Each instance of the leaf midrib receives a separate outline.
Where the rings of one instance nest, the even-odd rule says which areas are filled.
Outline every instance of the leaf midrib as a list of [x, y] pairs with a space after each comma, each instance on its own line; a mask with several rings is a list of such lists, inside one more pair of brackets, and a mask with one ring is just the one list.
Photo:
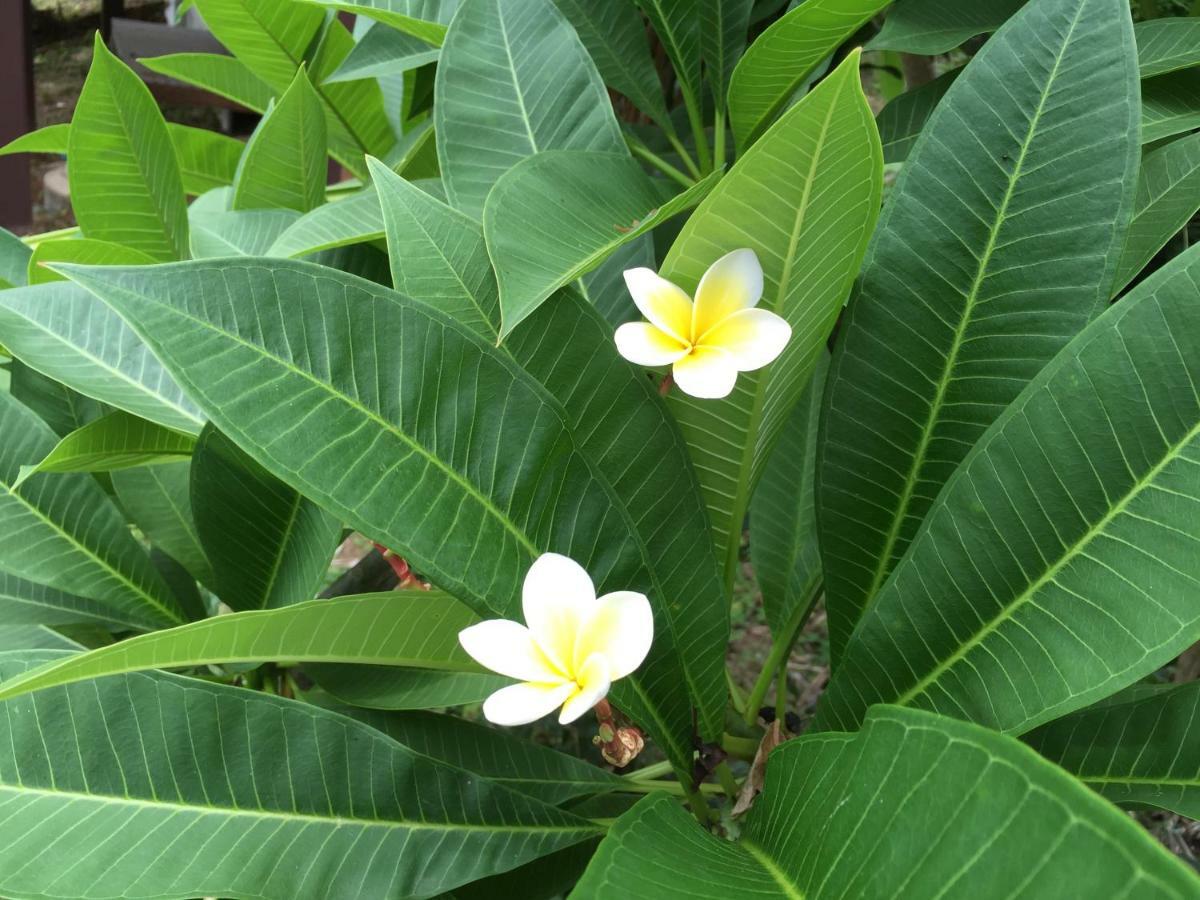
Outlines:
[[762, 868], [770, 877], [788, 900], [805, 900], [805, 895], [801, 890], [798, 884], [794, 883], [779, 867], [769, 855], [752, 840], [743, 837], [736, 845], [743, 848]]
[[1030, 146], [1037, 131], [1050, 93], [1084, 8], [1081, 3], [1064, 38], [1042, 91], [1001, 202], [996, 211], [994, 226], [990, 229], [987, 243], [978, 263], [976, 276], [966, 297], [964, 307], [949, 351], [915, 452], [884, 544], [877, 560], [871, 583], [864, 595], [864, 611], [873, 601], [886, 577], [892, 570], [891, 559], [908, 514], [933, 437], [934, 424], [939, 417], [966, 334], [995, 250], [1000, 231], [1006, 220], [1007, 209], [1015, 193]]

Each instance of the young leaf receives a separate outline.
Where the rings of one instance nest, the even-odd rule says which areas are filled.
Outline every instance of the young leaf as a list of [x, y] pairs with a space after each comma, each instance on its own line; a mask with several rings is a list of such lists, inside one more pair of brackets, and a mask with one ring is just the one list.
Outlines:
[[32, 248], [18, 237], [5, 229], [0, 228], [0, 290], [27, 285], [29, 260], [33, 252]]
[[818, 712], [821, 726], [854, 727], [871, 703], [886, 702], [927, 708], [1017, 734], [1113, 693], [1164, 664], [1200, 638], [1200, 611], [1194, 601], [1200, 561], [1194, 506], [1200, 495], [1200, 341], [1200, 309], [1194, 301], [1200, 269], [1200, 248], [1192, 248], [1148, 279], [1086, 329], [1045, 367], [984, 434], [951, 477], [903, 557], [854, 632]]
[[48, 240], [39, 242], [28, 262], [28, 284], [35, 284], [66, 280], [61, 275], [43, 264], [47, 263], [70, 262], [88, 265], [152, 265], [156, 263], [155, 259], [142, 251], [127, 246], [106, 241], [84, 238], [66, 238]]
[[61, 123], [42, 127], [19, 136], [0, 148], [0, 155], [7, 155], [19, 153], [46, 153], [63, 155], [67, 153], [70, 128], [70, 123]]
[[196, 196], [214, 188], [232, 184], [235, 176], [239, 160], [246, 147], [241, 140], [206, 129], [196, 128], [169, 122], [167, 127], [179, 165], [184, 189], [187, 194]]
[[382, 76], [393, 76], [438, 60], [440, 53], [439, 49], [426, 42], [383, 25], [371, 28], [358, 40], [341, 61], [336, 69], [323, 81], [326, 85]]
[[884, 162], [889, 164], [904, 162], [907, 158], [931, 115], [954, 81], [963, 72], [962, 67], [950, 71], [926, 84], [901, 94], [886, 105], [877, 116], [876, 123], [879, 130], [883, 151]]
[[160, 261], [186, 258], [188, 247], [186, 202], [178, 164], [161, 112], [143, 81], [110, 52], [97, 32], [91, 68], [74, 111], [68, 143], [71, 205], [84, 236], [128, 246]]
[[519, 160], [544, 150], [584, 150], [628, 154], [600, 76], [572, 27], [549, 0], [465, 0], [448, 32], [437, 69], [434, 110], [438, 154], [449, 203], [478, 220], [488, 193], [500, 176]]
[[56, 282], [0, 292], [0, 342], [27, 365], [83, 394], [169, 428], [198, 435], [204, 421], [198, 410], [124, 321], [108, 307], [96, 303], [88, 292], [69, 282]]
[[617, 249], [700, 202], [720, 180], [721, 173], [714, 173], [687, 189], [666, 199], [660, 185], [646, 176], [641, 167], [628, 156], [578, 151], [545, 151], [518, 163], [501, 176], [488, 196], [483, 215], [484, 234], [499, 286], [503, 340], [554, 292], [595, 269]]
[[1142, 108], [1141, 141], [1146, 144], [1193, 130], [1200, 126], [1200, 70], [1183, 70], [1148, 79], [1142, 85]]
[[700, 35], [701, 53], [706, 69], [706, 75], [717, 110], [724, 110], [727, 92], [732, 74], [746, 47], [747, 36], [754, 0], [716, 0], [702, 4], [701, 9]]
[[788, 632], [794, 633], [801, 623], [796, 620], [809, 609], [822, 578], [816, 524], [814, 490], [818, 424], [829, 354], [823, 354], [800, 400], [781, 430], [778, 442], [767, 463], [750, 505], [750, 544], [755, 575], [761, 590], [765, 615], [773, 634], [780, 638]]
[[[764, 792], [748, 815], [737, 844], [722, 840], [701, 829], [678, 804], [661, 795], [646, 798], [611, 828], [572, 895], [573, 900], [607, 900], [613, 883], [650, 886], [656, 900], [749, 896], [787, 900], [828, 900], [851, 897], [968, 897], [985, 900], [1020, 897], [1059, 900], [1068, 884], [1071, 895], [1102, 900], [1137, 897], [1183, 900], [1200, 892], [1198, 877], [1129, 818], [1015, 740], [974, 726], [915, 711], [876, 706], [858, 733], [805, 735], [782, 744], [771, 754]], [[1014, 860], [1030, 861], [1014, 870]]]
[[1138, 49], [1139, 72], [1142, 79], [1182, 69], [1200, 65], [1200, 20], [1186, 18], [1164, 18], [1134, 23], [1134, 33]]
[[310, 600], [325, 576], [341, 534], [341, 522], [264, 470], [210, 424], [201, 434], [191, 464], [191, 507], [199, 538], [216, 576], [212, 587], [224, 603], [236, 610], [275, 608]]
[[292, 83], [305, 52], [317, 35], [325, 18], [321, 10], [311, 5], [293, 0], [196, 0], [196, 6], [213, 35], [243, 64], [278, 94], [286, 90]]
[[39, 416], [58, 436], [63, 437], [104, 414], [107, 410], [105, 406], [92, 398], [85, 396], [23, 363], [20, 359], [14, 358], [9, 362], [10, 378], [9, 389], [13, 396]]
[[357, 707], [379, 710], [418, 710], [450, 707], [481, 702], [496, 690], [513, 683], [510, 679], [498, 675], [351, 664], [311, 664], [304, 667], [305, 672], [314, 678], [323, 690], [339, 701]]
[[[166, 674], [134, 674], [60, 689], [4, 703], [0, 749], [0, 798], [12, 815], [0, 852], [0, 894], [32, 897], [58, 891], [67, 896], [124, 897], [137, 892], [154, 897], [248, 896], [305, 897], [321, 895], [333, 878], [343, 889], [367, 897], [427, 897], [594, 837], [599, 830], [587, 821], [410, 750], [363, 724], [311, 705]], [[3, 656], [0, 673], [12, 678], [32, 663], [62, 655], [43, 652]], [[62, 827], [66, 815], [77, 827]]]
[[[518, 367], [513, 358], [439, 310], [339, 272], [297, 261], [248, 261], [237, 263], [195, 263], [167, 268], [73, 270], [73, 274], [131, 321], [199, 401], [218, 428], [275, 475], [373, 539], [403, 554], [418, 571], [477, 609], [518, 616], [520, 582], [536, 555], [552, 548], [582, 562], [602, 590], [633, 589], [649, 594], [657, 612], [654, 650], [640, 673], [613, 686], [617, 704], [652, 730], [679, 766], [690, 768], [694, 708], [706, 733], [717, 734], [724, 700], [723, 649], [727, 632], [711, 562], [690, 508], [694, 483], [660, 407], [650, 405], [654, 388], [615, 355], [607, 327], [575, 314], [567, 323], [551, 320], [523, 347], [530, 373]], [[652, 510], [671, 524], [651, 546], [636, 524]], [[654, 417], [663, 431], [630, 425], [641, 415]], [[588, 403], [560, 404], [587, 384]], [[538, 354], [543, 334], [561, 334], [562, 340]], [[346, 362], [333, 371], [325, 366], [333, 356]], [[431, 401], [429, 371], [439, 379]], [[471, 443], [453, 438], [471, 431]], [[585, 449], [582, 434], [596, 438]]]
[[181, 53], [157, 57], [142, 57], [138, 62], [152, 71], [202, 88], [241, 105], [254, 112], [263, 112], [275, 95], [275, 89], [256, 75], [245, 63], [233, 56], [211, 53]]
[[[191, 238], [193, 259], [218, 257], [271, 255], [268, 248], [289, 228], [303, 217], [292, 209], [266, 209], [206, 211], [197, 209], [194, 203], [191, 212]], [[315, 211], [328, 207], [320, 206]]]
[[0, 542], [0, 569], [27, 580], [101, 602], [111, 618], [142, 628], [152, 628], [183, 621], [172, 597], [114, 507], [92, 477], [83, 474], [37, 475], [19, 488], [15, 487], [21, 466], [46, 456], [58, 442], [52, 430], [8, 393], [0, 392], [0, 481], [0, 527], [6, 539]]
[[231, 206], [232, 210], [285, 208], [306, 212], [324, 203], [327, 176], [325, 115], [322, 103], [301, 67], [277, 105], [270, 106], [245, 148], [235, 177]]
[[713, 542], [730, 583], [750, 495], [782, 427], [808, 381], [852, 284], [879, 208], [882, 176], [878, 135], [859, 81], [857, 52], [782, 117], [738, 162], [688, 220], [662, 266], [662, 274], [691, 293], [710, 264], [732, 250], [747, 246], [756, 252], [764, 271], [764, 293], [759, 305], [786, 318], [793, 334], [784, 354], [768, 369], [740, 375], [734, 392], [724, 400], [697, 400], [676, 392], [667, 399], [682, 429], [699, 476], [712, 527]]
[[298, 257], [322, 250], [383, 239], [384, 233], [383, 214], [374, 188], [369, 186], [354, 194], [319, 206], [294, 222], [273, 241], [268, 248], [258, 254], [282, 257]]
[[1120, 696], [1095, 707], [1080, 710], [1031, 732], [1023, 739], [1046, 758], [1070, 772], [1102, 796], [1115, 803], [1134, 807], [1149, 806], [1169, 810], [1190, 818], [1200, 817], [1200, 780], [1195, 763], [1200, 742], [1197, 720], [1200, 710], [1200, 681], [1173, 686], [1157, 686], [1122, 700]]
[[776, 21], [753, 42], [733, 71], [729, 87], [730, 121], [738, 147], [744, 149], [756, 140], [786, 106], [808, 76], [866, 21], [892, 0], [807, 0]]
[[446, 27], [458, 3], [447, 0], [304, 0], [310, 3], [372, 19], [402, 33], [418, 38], [435, 47], [441, 47], [446, 34]]
[[701, 90], [700, 2], [696, 0], [635, 0], [651, 23], [655, 33], [670, 59], [682, 94], [698, 107], [702, 97]]
[[121, 470], [112, 473], [111, 480], [120, 506], [143, 533], [159, 548], [176, 560], [200, 582], [209, 587], [215, 586], [215, 576], [199, 540], [190, 503], [190, 461], [180, 461], [152, 466]]
[[1189, 135], [1147, 152], [1143, 156], [1138, 182], [1133, 215], [1112, 287], [1114, 296], [1124, 289], [1167, 243], [1184, 228], [1200, 207], [1200, 135]]
[[163, 462], [176, 461], [191, 454], [196, 444], [195, 437], [168, 429], [120, 410], [115, 410], [85, 425], [63, 438], [39, 463], [22, 466], [15, 487], [19, 485], [29, 477], [40, 472], [105, 472]]
[[[879, 223], [833, 351], [818, 468], [817, 498], [832, 652], [837, 659], [859, 617], [907, 547], [942, 485], [981, 434], [1045, 363], [1108, 302], [1118, 254], [1130, 219], [1138, 158], [1138, 92], [1127, 3], [1122, 0], [1039, 0], [1015, 16], [983, 47], [938, 105], [907, 161]], [[1070, 166], [1057, 164], [1070, 153]]]
[[890, 50], [925, 55], [937, 55], [953, 50], [972, 37], [994, 31], [1002, 25], [1025, 4], [1027, 0], [989, 0], [985, 2], [963, 2], [959, 0], [906, 0], [890, 8], [880, 33], [866, 45], [868, 50]]

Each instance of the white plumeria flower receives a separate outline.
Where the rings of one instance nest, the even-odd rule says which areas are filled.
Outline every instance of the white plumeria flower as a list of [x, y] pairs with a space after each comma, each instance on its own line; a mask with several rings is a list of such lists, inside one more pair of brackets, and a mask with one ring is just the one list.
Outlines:
[[523, 682], [497, 690], [483, 704], [484, 717], [496, 724], [510, 726], [535, 722], [561, 705], [559, 723], [572, 723], [606, 697], [612, 682], [633, 672], [646, 657], [653, 639], [653, 615], [646, 595], [630, 591], [613, 592], [597, 598], [591, 578], [579, 564], [562, 555], [547, 553], [538, 558], [528, 572], [523, 585], [523, 610], [527, 626], [508, 620], [486, 620], [461, 631], [458, 639], [468, 654], [488, 669]]
[[694, 303], [684, 290], [645, 267], [625, 271], [624, 276], [629, 292], [648, 322], [627, 323], [618, 328], [614, 337], [619, 353], [630, 362], [645, 366], [672, 365], [674, 382], [686, 393], [697, 398], [713, 399], [725, 397], [732, 391], [738, 374], [762, 368], [779, 356], [791, 335], [791, 328], [783, 318], [767, 310], [755, 309], [763, 290], [763, 270], [753, 249], [738, 249], [713, 262], [698, 284]]

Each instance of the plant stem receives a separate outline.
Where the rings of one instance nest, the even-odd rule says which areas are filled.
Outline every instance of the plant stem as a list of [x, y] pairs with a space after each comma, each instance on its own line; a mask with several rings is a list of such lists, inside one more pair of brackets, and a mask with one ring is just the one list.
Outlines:
[[736, 683], [728, 667], [726, 667], [725, 674], [731, 703], [734, 709], [739, 716], [744, 716], [746, 707], [746, 699], [740, 688]]
[[716, 818], [715, 813], [707, 804], [704, 800], [702, 794], [698, 791], [690, 791], [685, 793], [689, 805], [693, 813], [702, 826], [708, 827]]
[[669, 774], [673, 769], [672, 765], [669, 760], [655, 763], [621, 777], [630, 780], [644, 780], [656, 778], [662, 775]]
[[627, 134], [626, 142], [633, 154], [656, 168], [665, 175], [676, 181], [686, 188], [695, 184], [695, 180], [654, 153], [639, 141]]
[[776, 679], [776, 692], [775, 707], [777, 720], [783, 722], [786, 729], [786, 720], [788, 696], [787, 675], [788, 662], [790, 654], [786, 654], [782, 659], [779, 666]]
[[666, 136], [673, 149], [678, 153], [682, 161], [694, 178], [699, 179], [701, 175], [700, 169], [696, 164], [691, 155], [674, 132], [669, 132]]
[[69, 238], [76, 237], [79, 233], [80, 229], [76, 226], [56, 230], [27, 236], [21, 239], [29, 246], [34, 247], [45, 241], [63, 238]]
[[802, 626], [808, 617], [821, 591], [821, 583], [817, 581], [807, 604], [797, 606], [783, 630], [775, 636], [767, 658], [749, 696], [743, 718], [747, 725], [753, 726], [764, 698], [772, 680], [776, 676], [780, 666], [787, 658]]
[[718, 105], [714, 118], [714, 142], [713, 151], [714, 155], [713, 164], [714, 170], [720, 170], [724, 167], [726, 146], [725, 130], [726, 114], [724, 107]]
[[759, 740], [752, 738], [747, 738], [725, 733], [721, 741], [721, 746], [729, 755], [749, 761], [753, 759], [759, 746]]
[[[731, 801], [736, 801], [740, 788], [727, 762], [722, 761], [716, 768], [715, 773], [720, 783], [720, 787]], [[706, 785], [701, 785], [702, 789]]]
[[712, 171], [712, 161], [705, 133], [701, 108], [697, 99], [685, 85], [681, 85], [681, 90], [694, 138], [701, 171], [706, 173]]
[[[646, 794], [658, 791], [662, 791], [679, 796], [685, 796], [689, 793], [685, 785], [677, 781], [642, 780], [640, 781], [630, 781], [615, 790], [620, 793], [641, 793]], [[701, 794], [721, 793], [723, 789], [720, 785], [712, 784], [701, 784], [698, 789]]]

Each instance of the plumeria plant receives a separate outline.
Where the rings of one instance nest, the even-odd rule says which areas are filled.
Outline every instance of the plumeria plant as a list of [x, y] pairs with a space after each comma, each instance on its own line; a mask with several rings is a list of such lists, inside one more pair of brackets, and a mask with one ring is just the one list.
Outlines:
[[[802, 0], [193, 0], [226, 53], [140, 59], [146, 68], [219, 94], [261, 116], [246, 140], [166, 122], [145, 84], [99, 40], [71, 122], [23, 136], [2, 151], [65, 153], [77, 228], [26, 238], [0, 233], [0, 732], [0, 895], [12, 898], [858, 898], [1195, 898], [1200, 881], [1146, 826], [1200, 814], [1200, 696], [1192, 647], [1200, 638], [1200, 255], [1186, 229], [1200, 202], [1200, 33], [1191, 17], [1133, 21], [1127, 0]], [[822, 674], [801, 684], [788, 661], [802, 632]], [[770, 646], [748, 651], [746, 614], [760, 599]]]

